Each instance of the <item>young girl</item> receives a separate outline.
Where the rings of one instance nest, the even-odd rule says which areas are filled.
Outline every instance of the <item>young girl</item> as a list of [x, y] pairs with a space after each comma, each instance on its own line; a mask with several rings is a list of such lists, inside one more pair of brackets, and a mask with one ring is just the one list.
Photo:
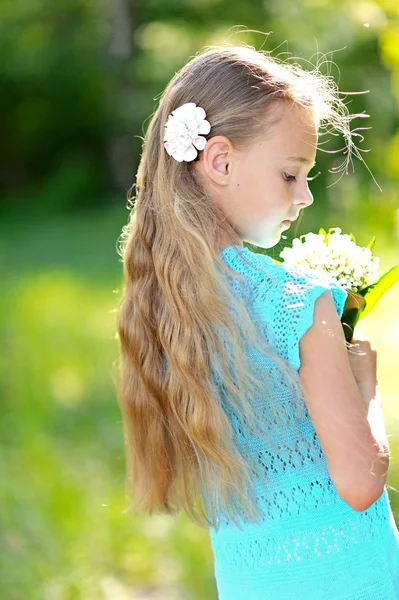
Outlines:
[[222, 600], [399, 600], [399, 538], [385, 486], [389, 461], [389, 452], [376, 385], [376, 354], [367, 341], [347, 347], [340, 321], [347, 292], [326, 275], [274, 262], [269, 256], [248, 250], [244, 241], [266, 249], [278, 244], [281, 234], [313, 200], [306, 177], [313, 166], [321, 127], [331, 127], [344, 135], [348, 160], [352, 144], [349, 115], [332, 80], [316, 70], [308, 72], [247, 46], [213, 46], [194, 56], [169, 82], [146, 132], [136, 186], [136, 200], [121, 237], [125, 287], [118, 317], [120, 360], [118, 399], [123, 417], [129, 490], [135, 510], [175, 514], [182, 509], [198, 524], [208, 527], [213, 550], [218, 597]]

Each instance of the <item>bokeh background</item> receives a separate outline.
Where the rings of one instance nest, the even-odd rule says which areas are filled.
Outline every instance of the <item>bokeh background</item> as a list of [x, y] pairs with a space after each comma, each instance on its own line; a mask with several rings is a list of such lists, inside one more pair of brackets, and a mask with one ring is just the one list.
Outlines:
[[[399, 4], [394, 0], [246, 0], [234, 3], [224, 0], [4, 0], [0, 4], [0, 104], [1, 108], [0, 229], [1, 311], [0, 410], [0, 597], [4, 600], [124, 600], [154, 598], [165, 600], [210, 600], [217, 599], [209, 535], [184, 517], [130, 515], [126, 510], [125, 467], [121, 420], [114, 389], [115, 361], [117, 356], [116, 313], [122, 286], [122, 265], [116, 249], [118, 237], [128, 218], [127, 195], [134, 182], [144, 133], [165, 84], [190, 56], [206, 45], [228, 42], [251, 44], [281, 58], [295, 56], [305, 69], [324, 54], [327, 62], [320, 70], [336, 78], [342, 91], [361, 92], [348, 97], [351, 112], [369, 113], [370, 118], [353, 122], [353, 127], [372, 127], [362, 132], [365, 164], [354, 157], [353, 168], [341, 178], [329, 171], [343, 161], [342, 153], [318, 152], [316, 170], [321, 174], [310, 184], [316, 201], [270, 253], [274, 257], [299, 234], [339, 226], [364, 246], [376, 235], [375, 254], [381, 257], [381, 274], [399, 262], [398, 186], [399, 182]], [[387, 485], [395, 520], [399, 517], [399, 422], [397, 369], [399, 364], [399, 284], [384, 295], [371, 315], [359, 323], [357, 332], [372, 340], [378, 352], [379, 379], [392, 455]], [[329, 150], [343, 148], [342, 139], [330, 137]]]

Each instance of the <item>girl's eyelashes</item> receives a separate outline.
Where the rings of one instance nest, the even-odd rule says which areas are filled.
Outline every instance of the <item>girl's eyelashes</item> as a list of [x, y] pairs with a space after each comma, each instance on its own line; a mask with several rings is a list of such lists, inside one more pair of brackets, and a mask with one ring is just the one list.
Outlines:
[[[284, 180], [289, 183], [295, 181], [296, 181], [296, 176], [291, 175], [285, 172], [284, 171], [283, 176]], [[307, 182], [312, 181], [315, 179], [321, 174], [320, 170], [315, 176], [311, 177], [306, 177]]]
[[297, 180], [296, 179], [296, 177], [285, 172], [284, 171], [283, 176], [285, 180], [285, 181], [289, 182]]

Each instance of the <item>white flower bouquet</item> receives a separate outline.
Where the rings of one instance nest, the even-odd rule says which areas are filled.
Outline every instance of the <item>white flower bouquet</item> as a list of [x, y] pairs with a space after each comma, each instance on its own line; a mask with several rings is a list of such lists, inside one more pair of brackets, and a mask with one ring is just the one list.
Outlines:
[[[327, 233], [322, 227], [317, 234], [311, 232], [294, 239], [291, 247], [285, 248], [279, 255], [286, 263], [315, 271], [327, 272], [340, 286], [348, 292], [341, 320], [347, 342], [352, 342], [354, 329], [358, 321], [368, 314], [373, 308], [381, 296], [399, 280], [399, 265], [394, 266], [380, 277], [379, 268], [380, 258], [372, 255], [371, 251], [375, 242], [375, 236], [365, 248], [357, 245], [353, 234], [343, 234], [339, 227], [329, 229]], [[277, 263], [283, 262], [273, 259]]]

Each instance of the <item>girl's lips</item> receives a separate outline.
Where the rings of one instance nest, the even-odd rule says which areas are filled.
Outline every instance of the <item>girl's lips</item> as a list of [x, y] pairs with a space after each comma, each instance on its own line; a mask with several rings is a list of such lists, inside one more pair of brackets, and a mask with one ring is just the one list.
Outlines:
[[285, 225], [286, 227], [290, 227], [291, 223], [291, 221], [289, 220], [284, 220], [282, 223], [282, 225]]

